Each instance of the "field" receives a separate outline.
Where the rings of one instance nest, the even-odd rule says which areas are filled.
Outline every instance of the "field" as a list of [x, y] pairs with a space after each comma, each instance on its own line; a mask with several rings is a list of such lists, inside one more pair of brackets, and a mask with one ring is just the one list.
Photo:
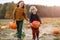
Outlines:
[[[59, 30], [60, 32], [60, 18], [41, 18], [42, 23], [39, 29], [40, 33], [40, 37], [39, 35], [40, 40], [60, 40], [60, 34], [59, 37], [57, 38], [58, 37], [53, 35], [53, 30]], [[14, 20], [10, 19], [0, 19], [0, 28], [2, 26], [6, 26], [8, 28], [4, 29], [0, 29], [0, 40], [17, 40], [16, 34], [17, 36], [16, 31], [16, 30], [9, 28], [8, 22], [9, 24], [9, 22]], [[31, 28], [29, 29], [28, 30], [26, 23], [25, 25], [26, 20], [24, 20], [23, 28], [22, 32], [23, 30], [22, 39], [25, 40], [32, 40], [32, 32]]]

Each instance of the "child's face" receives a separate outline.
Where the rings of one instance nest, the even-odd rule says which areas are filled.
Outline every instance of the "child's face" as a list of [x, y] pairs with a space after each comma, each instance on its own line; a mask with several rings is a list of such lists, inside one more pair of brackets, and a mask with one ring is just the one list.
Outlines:
[[36, 14], [36, 10], [34, 8], [32, 11], [33, 14]]
[[21, 7], [21, 9], [24, 5], [24, 2], [20, 2], [22, 3], [19, 3], [19, 7]]

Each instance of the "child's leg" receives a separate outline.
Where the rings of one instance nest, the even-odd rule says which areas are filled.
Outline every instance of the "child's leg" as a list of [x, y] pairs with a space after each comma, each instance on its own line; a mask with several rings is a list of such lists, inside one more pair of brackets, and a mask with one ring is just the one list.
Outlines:
[[35, 33], [35, 29], [33, 27], [32, 30], [33, 40], [35, 40], [36, 36]]
[[34, 32], [33, 35], [33, 40], [35, 40], [36, 36]]
[[37, 28], [36, 33], [37, 40], [39, 40], [39, 28]]
[[18, 31], [19, 27], [19, 21], [16, 21], [17, 27], [17, 37], [20, 38], [18, 37], [19, 29]]
[[16, 21], [17, 27], [18, 25], [17, 30], [17, 37], [20, 38], [21, 38], [22, 32], [23, 20], [21, 21]]

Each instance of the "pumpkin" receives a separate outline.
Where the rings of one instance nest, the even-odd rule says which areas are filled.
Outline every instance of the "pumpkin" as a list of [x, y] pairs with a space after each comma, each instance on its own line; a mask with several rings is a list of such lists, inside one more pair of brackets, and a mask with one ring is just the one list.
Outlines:
[[55, 30], [54, 29], [53, 34], [59, 34], [59, 30]]
[[32, 23], [32, 27], [37, 28], [40, 26], [40, 22], [38, 21], [33, 21]]
[[17, 29], [17, 27], [16, 23], [12, 22], [9, 22], [9, 27], [12, 29]]
[[0, 29], [3, 30], [7, 28], [6, 26], [1, 26]]
[[27, 28], [31, 28], [31, 25], [27, 25]]

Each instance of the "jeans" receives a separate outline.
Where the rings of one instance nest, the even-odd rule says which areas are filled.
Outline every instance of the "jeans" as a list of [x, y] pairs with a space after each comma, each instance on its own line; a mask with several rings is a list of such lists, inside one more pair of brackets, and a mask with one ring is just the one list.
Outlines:
[[17, 27], [17, 37], [20, 38], [21, 38], [22, 34], [22, 32], [23, 20], [19, 21], [16, 21]]

